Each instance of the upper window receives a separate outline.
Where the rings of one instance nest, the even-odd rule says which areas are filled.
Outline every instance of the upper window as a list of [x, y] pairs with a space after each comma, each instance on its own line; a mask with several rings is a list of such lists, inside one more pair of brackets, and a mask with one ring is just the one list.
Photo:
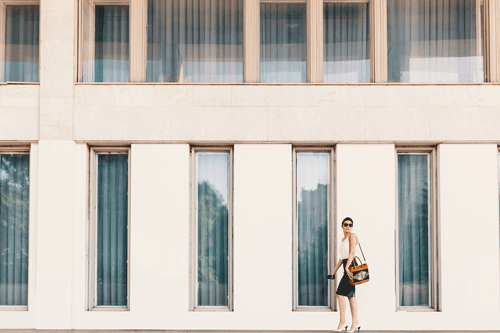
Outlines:
[[28, 258], [29, 236], [29, 207], [30, 157], [29, 152], [17, 151], [0, 151], [0, 306], [24, 306], [27, 310], [28, 298]]
[[483, 9], [482, 0], [388, 0], [387, 4], [388, 34], [388, 82], [430, 83], [435, 82], [484, 82], [483, 31]]
[[435, 183], [432, 170], [434, 151], [399, 150], [397, 155], [398, 225], [397, 232], [398, 266], [398, 305], [399, 309], [412, 308], [437, 308], [437, 291], [436, 234], [435, 209], [433, 202]]
[[134, 1], [126, 0], [80, 0], [79, 62], [78, 77], [82, 82], [173, 82], [196, 83], [367, 83], [371, 82], [436, 83], [471, 83], [484, 82], [488, 76], [489, 65], [484, 55], [490, 47], [485, 41], [495, 46], [495, 38], [486, 38], [488, 17], [484, 0], [391, 0], [383, 1], [361, 0], [161, 0]]
[[295, 149], [294, 178], [295, 191], [294, 212], [294, 309], [299, 310], [307, 307], [324, 308], [333, 307], [331, 285], [326, 278], [331, 266], [331, 230], [332, 174], [331, 170], [333, 149]]
[[92, 182], [91, 190], [92, 204], [91, 218], [90, 275], [90, 309], [106, 309], [115, 308], [128, 309], [128, 265], [129, 195], [129, 150], [125, 148], [108, 149], [104, 148], [95, 148], [92, 152], [92, 168], [91, 172]]
[[83, 7], [84, 15], [84, 19], [88, 24], [84, 25], [82, 33], [83, 37], [82, 64], [82, 82], [129, 82], [130, 78], [130, 68], [129, 55], [130, 51], [129, 34], [129, 8], [128, 1], [122, 1], [114, 0], [110, 1], [98, 0], [92, 0], [85, 3]]
[[231, 220], [232, 200], [232, 149], [225, 149], [195, 148], [193, 152], [195, 176], [193, 192], [194, 197], [193, 236], [193, 253], [196, 259], [192, 261], [192, 271], [196, 273], [192, 275], [192, 284], [193, 282], [191, 309], [215, 309], [228, 310], [232, 309], [232, 224]]
[[207, 0], [148, 0], [147, 67], [146, 81], [151, 82], [230, 82], [234, 83], [243, 82], [243, 0], [229, 1]]
[[328, 83], [361, 83], [370, 82], [370, 45], [369, 2], [354, 3], [338, 2], [324, 2], [323, 33], [324, 37], [323, 44], [324, 59], [323, 66], [323, 82]]
[[264, 83], [300, 83], [307, 82], [307, 26], [306, 3], [288, 3], [284, 2], [272, 3], [262, 2], [260, 8], [260, 81]]
[[[0, 36], [1, 46], [4, 46], [4, 50], [0, 50], [0, 82], [39, 82], [39, 5], [32, 4], [28, 5], [23, 5], [11, 4], [5, 5], [0, 1], [0, 24], [4, 29], [4, 34]], [[33, 3], [38, 3], [38, 1], [33, 1]]]

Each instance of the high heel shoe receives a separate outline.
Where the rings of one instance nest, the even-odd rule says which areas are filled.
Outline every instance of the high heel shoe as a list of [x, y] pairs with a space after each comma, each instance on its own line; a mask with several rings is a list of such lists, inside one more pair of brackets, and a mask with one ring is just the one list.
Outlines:
[[347, 331], [348, 325], [348, 324], [343, 325], [345, 326], [345, 327], [338, 329], [334, 329], [333, 332], [341, 332], [345, 330]]
[[361, 326], [362, 325], [358, 324], [350, 330], [346, 332], [353, 333], [356, 331], [357, 328], [358, 332], [359, 333], [359, 331], [361, 327]]

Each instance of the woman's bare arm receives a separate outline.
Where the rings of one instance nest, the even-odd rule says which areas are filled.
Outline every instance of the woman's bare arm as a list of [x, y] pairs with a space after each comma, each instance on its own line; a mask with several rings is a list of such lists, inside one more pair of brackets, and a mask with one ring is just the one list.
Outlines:
[[345, 270], [349, 277], [352, 277], [352, 273], [348, 270], [348, 266], [349, 268], [355, 256], [355, 251], [357, 243], [357, 238], [355, 234], [353, 233], [352, 233], [349, 238], [349, 243], [350, 249], [349, 256], [347, 261]]
[[335, 275], [337, 271], [340, 267], [342, 263], [342, 260], [339, 260], [334, 269], [332, 275]]

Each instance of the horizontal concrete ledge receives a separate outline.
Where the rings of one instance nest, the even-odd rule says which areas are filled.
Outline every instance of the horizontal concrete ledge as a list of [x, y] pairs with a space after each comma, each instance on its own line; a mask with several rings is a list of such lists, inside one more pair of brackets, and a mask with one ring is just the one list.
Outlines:
[[[45, 332], [68, 333], [332, 333], [331, 329], [327, 331], [323, 330], [310, 331], [298, 330], [138, 330], [134, 329], [128, 330], [81, 330], [77, 329], [73, 330], [56, 330], [52, 329], [34, 330], [27, 329], [5, 330], [0, 329], [0, 333], [38, 333]], [[408, 330], [360, 330], [360, 333], [437, 333], [500, 333], [500, 330], [482, 330], [478, 331], [466, 330]]]

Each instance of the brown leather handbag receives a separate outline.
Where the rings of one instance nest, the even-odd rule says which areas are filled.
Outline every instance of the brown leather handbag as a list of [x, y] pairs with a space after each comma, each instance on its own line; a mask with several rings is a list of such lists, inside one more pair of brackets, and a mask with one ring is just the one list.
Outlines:
[[[352, 263], [348, 269], [352, 274], [352, 278], [349, 278], [351, 286], [352, 285], [356, 285], [365, 283], [369, 281], [369, 276], [368, 265], [364, 256], [364, 254], [361, 248], [359, 241], [358, 242], [362, 255], [363, 255], [364, 262], [363, 264], [359, 258], [360, 257], [355, 256]], [[358, 264], [356, 264], [356, 259], [358, 259]]]

